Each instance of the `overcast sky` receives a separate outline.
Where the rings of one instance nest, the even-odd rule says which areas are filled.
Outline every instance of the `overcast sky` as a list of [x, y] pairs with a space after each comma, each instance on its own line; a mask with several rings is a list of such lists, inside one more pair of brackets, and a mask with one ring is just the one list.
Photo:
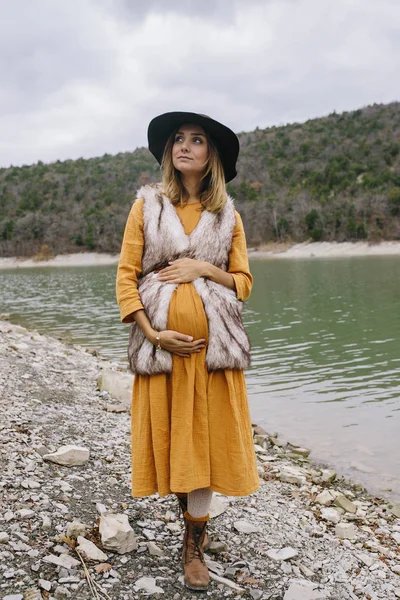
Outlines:
[[153, 116], [171, 110], [186, 110], [205, 113], [224, 122], [237, 132], [321, 116], [334, 111], [352, 110], [375, 102], [386, 103], [400, 99], [400, 0], [219, 0], [0, 0], [0, 166], [27, 164], [129, 151], [146, 144], [147, 124]]

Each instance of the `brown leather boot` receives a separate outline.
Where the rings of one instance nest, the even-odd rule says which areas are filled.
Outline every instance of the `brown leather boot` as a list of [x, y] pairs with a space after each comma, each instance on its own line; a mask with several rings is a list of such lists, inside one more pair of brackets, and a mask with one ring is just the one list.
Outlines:
[[[185, 524], [186, 527], [186, 521], [185, 514], [187, 511], [188, 497], [188, 493], [175, 493], [179, 503], [180, 509], [184, 518]], [[204, 552], [208, 550], [211, 544], [211, 543], [207, 529], [207, 521], [206, 523], [206, 527], [204, 535], [204, 539], [202, 549]]]
[[184, 573], [184, 580], [186, 587], [192, 590], [199, 591], [207, 591], [210, 579], [207, 566], [206, 566], [202, 547], [204, 543], [204, 539], [206, 527], [209, 516], [203, 517], [200, 519], [195, 519], [186, 511], [184, 515], [185, 521], [185, 531], [183, 545], [182, 562]]

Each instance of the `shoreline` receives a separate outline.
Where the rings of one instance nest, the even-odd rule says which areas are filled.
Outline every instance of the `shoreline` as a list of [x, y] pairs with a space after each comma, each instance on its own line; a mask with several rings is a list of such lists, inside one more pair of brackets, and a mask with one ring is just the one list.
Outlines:
[[[66, 543], [65, 533], [74, 519], [89, 525], [93, 542], [100, 544], [96, 526], [99, 511], [122, 512], [128, 516], [138, 544], [137, 550], [121, 555], [107, 551], [111, 575], [89, 565], [91, 576], [113, 598], [140, 598], [139, 583], [143, 575], [150, 575], [168, 598], [195, 598], [182, 586], [180, 560], [182, 530], [174, 496], [130, 498], [129, 407], [119, 394], [126, 394], [125, 372], [80, 346], [67, 346], [55, 338], [0, 320], [0, 384], [4, 390], [3, 413], [0, 434], [5, 462], [0, 483], [0, 551], [6, 554], [7, 575], [0, 579], [0, 596], [15, 594], [41, 587], [43, 580], [56, 597], [78, 597], [83, 600], [91, 598], [79, 563], [58, 573], [54, 564], [74, 552]], [[342, 477], [309, 457], [310, 450], [283, 442], [259, 427], [253, 426], [254, 441], [261, 487], [248, 497], [215, 496], [210, 527], [213, 549], [206, 559], [213, 578], [207, 597], [216, 600], [229, 595], [233, 598], [296, 600], [357, 600], [361, 598], [393, 600], [400, 597], [400, 508], [387, 499], [371, 494], [361, 486]], [[86, 464], [78, 467], [57, 466], [43, 460], [43, 456], [66, 444], [74, 444], [89, 449], [90, 457]], [[106, 375], [113, 378], [107, 389], [102, 384]]]
[[264, 245], [257, 248], [250, 248], [248, 253], [250, 258], [287, 258], [291, 259], [296, 258], [339, 258], [375, 256], [400, 256], [400, 241], [384, 241], [377, 244], [370, 244], [366, 242], [310, 242], [306, 241], [298, 244], [272, 243]]
[[35, 260], [34, 258], [22, 257], [0, 257], [0, 270], [23, 268], [58, 267], [97, 266], [104, 266], [117, 264], [119, 259], [119, 254], [100, 253], [90, 252], [80, 252], [71, 254], [61, 254], [47, 260]]
[[[302, 258], [337, 258], [379, 256], [400, 256], [400, 241], [385, 241], [375, 244], [370, 244], [366, 242], [307, 242], [297, 243], [299, 244], [271, 243], [248, 249], [248, 255], [250, 259], [257, 258], [263, 259]], [[31, 257], [0, 257], [0, 270], [23, 268], [54, 267], [103, 266], [118, 264], [119, 254], [88, 252], [79, 252], [70, 254], [62, 254], [48, 260], [36, 260]]]

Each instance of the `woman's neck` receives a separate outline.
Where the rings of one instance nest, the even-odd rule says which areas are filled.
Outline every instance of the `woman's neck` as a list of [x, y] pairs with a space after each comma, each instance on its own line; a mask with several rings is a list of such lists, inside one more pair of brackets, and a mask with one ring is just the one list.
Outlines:
[[191, 176], [182, 177], [182, 183], [184, 187], [187, 192], [188, 196], [186, 202], [188, 203], [200, 201], [201, 179], [199, 176], [195, 175]]

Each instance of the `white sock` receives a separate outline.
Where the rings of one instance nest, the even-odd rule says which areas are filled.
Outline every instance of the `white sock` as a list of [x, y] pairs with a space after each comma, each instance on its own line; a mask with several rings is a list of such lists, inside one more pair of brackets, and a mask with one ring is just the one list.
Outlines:
[[207, 488], [201, 488], [192, 491], [188, 493], [188, 512], [192, 517], [196, 518], [200, 518], [208, 515], [212, 498], [213, 491]]

